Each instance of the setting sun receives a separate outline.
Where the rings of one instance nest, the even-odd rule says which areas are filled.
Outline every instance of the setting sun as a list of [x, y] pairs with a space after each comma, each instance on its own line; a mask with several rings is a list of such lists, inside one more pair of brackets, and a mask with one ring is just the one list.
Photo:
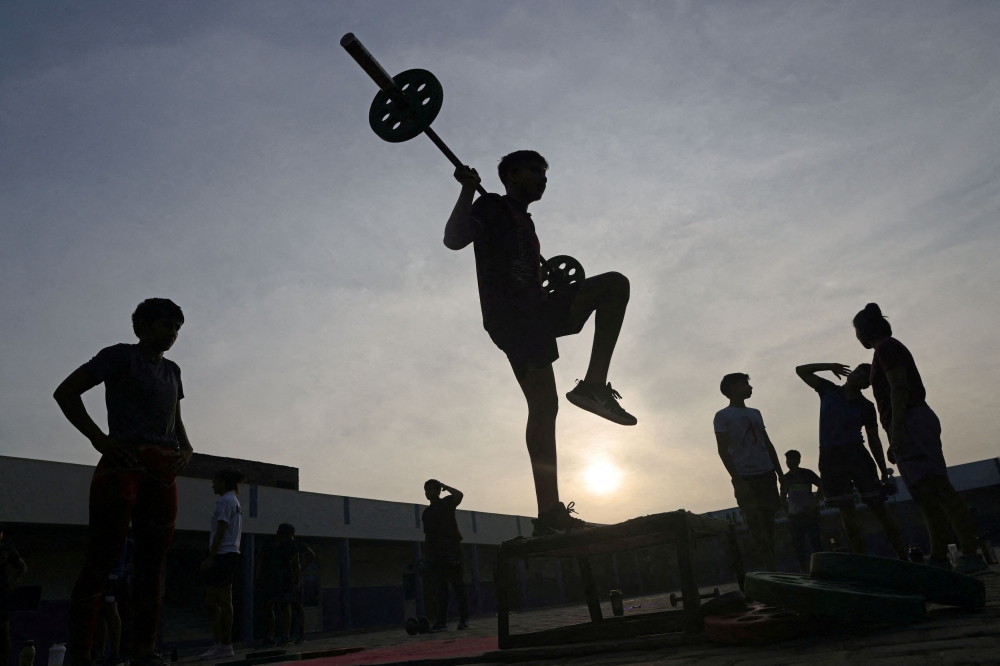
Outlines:
[[622, 471], [608, 459], [602, 458], [593, 461], [584, 469], [584, 479], [588, 490], [593, 493], [601, 495], [611, 493], [619, 487], [622, 476]]

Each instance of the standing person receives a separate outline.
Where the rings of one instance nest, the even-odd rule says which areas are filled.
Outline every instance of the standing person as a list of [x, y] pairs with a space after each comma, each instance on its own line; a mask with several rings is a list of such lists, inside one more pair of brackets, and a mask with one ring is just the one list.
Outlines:
[[[82, 666], [92, 662], [92, 639], [107, 577], [122, 553], [130, 520], [135, 532], [135, 572], [129, 636], [133, 663], [139, 666], [162, 666], [166, 663], [153, 653], [160, 611], [161, 580], [166, 555], [172, 539], [177, 510], [176, 475], [187, 465], [193, 452], [181, 418], [180, 401], [184, 396], [179, 367], [162, 355], [171, 348], [185, 319], [180, 308], [168, 299], [152, 298], [141, 302], [132, 315], [133, 329], [139, 344], [119, 344], [104, 349], [67, 377], [53, 395], [67, 419], [102, 453], [90, 486], [88, 548], [84, 566], [73, 588], [70, 613], [70, 648], [72, 663]], [[86, 411], [81, 395], [103, 381], [105, 387], [109, 434], [104, 434]]]
[[604, 273], [549, 295], [542, 285], [540, 246], [528, 206], [541, 198], [546, 188], [548, 163], [536, 151], [522, 150], [504, 156], [497, 169], [507, 194], [487, 194], [472, 203], [480, 178], [474, 169], [460, 166], [454, 174], [463, 187], [445, 228], [444, 245], [455, 251], [474, 243], [479, 291], [484, 327], [495, 344], [505, 353], [528, 404], [526, 439], [535, 487], [538, 518], [533, 520], [533, 537], [585, 527], [571, 507], [560, 502], [557, 471], [556, 424], [558, 397], [552, 365], [559, 356], [556, 338], [579, 333], [592, 313], [597, 313], [590, 363], [585, 376], [566, 397], [571, 403], [621, 425], [634, 425], [637, 420], [617, 403], [621, 397], [608, 382], [608, 371], [630, 297], [629, 279], [617, 272]]
[[232, 637], [233, 618], [232, 585], [239, 570], [242, 526], [241, 506], [237, 496], [239, 491], [238, 484], [245, 480], [243, 473], [236, 468], [225, 468], [216, 473], [212, 482], [213, 491], [220, 497], [216, 502], [211, 519], [210, 546], [209, 555], [200, 567], [206, 578], [208, 586], [205, 601], [211, 623], [215, 643], [211, 649], [201, 655], [199, 659], [206, 660], [233, 656]]
[[[878, 432], [875, 407], [860, 392], [869, 387], [870, 364], [861, 364], [851, 372], [847, 365], [836, 363], [816, 363], [796, 367], [796, 374], [820, 396], [819, 467], [828, 506], [839, 509], [849, 547], [853, 553], [866, 554], [866, 548], [855, 505], [854, 488], [879, 523], [897, 557], [906, 560], [906, 549], [898, 526], [886, 506], [885, 482], [889, 474]], [[846, 377], [844, 385], [840, 386], [814, 374], [823, 371], [829, 371], [838, 377]], [[867, 434], [871, 454], [866, 450], [862, 428]]]
[[[301, 571], [299, 550], [293, 539], [294, 527], [286, 522], [278, 526], [276, 538], [262, 547], [255, 573], [255, 580], [261, 589], [265, 607], [265, 626], [266, 636], [263, 645], [267, 647], [276, 645], [280, 647], [288, 644], [291, 631], [291, 610], [296, 598], [296, 589], [300, 590]], [[276, 610], [279, 617], [281, 631], [276, 640]]]
[[[820, 477], [810, 470], [801, 467], [801, 453], [796, 450], [788, 450], [785, 455], [787, 471], [784, 476], [784, 484], [782, 488], [782, 496], [787, 500], [789, 530], [801, 572], [809, 573], [809, 548], [814, 552], [824, 551], [821, 536], [819, 503], [823, 500], [823, 489]], [[814, 485], [817, 489], [816, 495], [811, 491]]]
[[316, 558], [315, 552], [301, 541], [295, 539], [295, 527], [290, 525], [291, 529], [291, 538], [297, 550], [298, 558], [295, 564], [297, 568], [297, 583], [293, 595], [291, 606], [294, 624], [297, 624], [297, 633], [292, 641], [296, 644], [304, 644], [305, 622], [303, 575], [305, 571]]
[[753, 390], [746, 373], [731, 373], [723, 377], [719, 389], [730, 401], [729, 406], [717, 412], [713, 420], [719, 456], [731, 478], [737, 503], [744, 517], [767, 571], [777, 571], [774, 545], [775, 514], [781, 505], [778, 489], [778, 483], [784, 483], [782, 469], [773, 445], [768, 436], [760, 412], [756, 409], [746, 407], [745, 401], [751, 397]]
[[870, 303], [853, 318], [857, 339], [865, 348], [874, 350], [870, 379], [882, 426], [889, 436], [890, 449], [906, 486], [923, 513], [931, 541], [930, 565], [951, 568], [948, 558], [947, 539], [949, 522], [957, 537], [962, 554], [955, 569], [961, 573], [974, 573], [988, 570], [987, 563], [977, 551], [976, 524], [969, 507], [950, 482], [942, 449], [940, 420], [926, 402], [926, 391], [912, 355], [904, 345], [892, 336], [892, 328], [876, 303]]
[[[0, 660], [4, 666], [9, 663], [11, 646], [10, 641], [9, 610], [10, 594], [18, 579], [26, 573], [27, 566], [16, 549], [3, 542], [4, 532], [3, 525], [0, 523]], [[14, 572], [12, 577], [8, 572], [8, 568], [12, 568]]]
[[[468, 601], [464, 578], [463, 565], [464, 559], [461, 547], [462, 536], [457, 525], [456, 509], [464, 497], [463, 492], [430, 478], [424, 485], [425, 496], [431, 503], [423, 512], [422, 520], [427, 550], [426, 562], [434, 583], [437, 618], [430, 632], [447, 631], [448, 589], [450, 583], [459, 602], [460, 618], [457, 627], [460, 631], [468, 628]], [[439, 495], [445, 490], [450, 494], [443, 498]]]
[[[120, 653], [121, 645], [121, 622], [118, 606], [118, 599], [126, 593], [130, 584], [128, 570], [134, 548], [134, 540], [128, 537], [120, 557], [113, 570], [109, 573], [95, 629], [92, 646], [94, 660], [99, 661], [105, 666], [116, 666], [124, 662]], [[106, 659], [102, 658], [107, 649], [109, 653]]]

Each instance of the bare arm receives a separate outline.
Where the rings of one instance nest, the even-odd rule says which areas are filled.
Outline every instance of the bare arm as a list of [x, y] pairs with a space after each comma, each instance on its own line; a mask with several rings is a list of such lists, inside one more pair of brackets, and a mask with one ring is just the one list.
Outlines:
[[883, 478], [887, 475], [887, 469], [885, 457], [882, 444], [879, 437], [877, 425], [866, 425], [865, 427], [868, 438], [868, 443], [873, 457], [880, 471]]
[[729, 450], [729, 437], [727, 433], [723, 433], [715, 432], [719, 455], [727, 471], [730, 475], [733, 482], [739, 484], [744, 483], [742, 476], [738, 472]]
[[179, 451], [175, 452], [175, 459], [170, 466], [170, 471], [174, 474], [179, 474], [189, 463], [193, 454], [193, 448], [189, 440], [181, 415], [181, 401], [177, 400], [176, 411], [175, 429], [180, 447]]
[[821, 383], [814, 373], [824, 371], [829, 371], [838, 377], [844, 377], [848, 375], [850, 371], [848, 367], [844, 364], [836, 363], [813, 363], [796, 367], [796, 373], [807, 384], [814, 389], [818, 389]]
[[290, 565], [293, 576], [293, 587], [298, 589], [301, 585], [301, 570], [302, 570], [300, 557], [297, 551], [290, 556]]
[[476, 223], [472, 220], [470, 215], [474, 196], [480, 179], [475, 169], [468, 167], [460, 167], [455, 170], [455, 177], [462, 185], [462, 189], [451, 214], [447, 222], [444, 234], [444, 245], [452, 250], [460, 250], [467, 246], [474, 241], [478, 231]]
[[905, 366], [886, 371], [886, 376], [891, 389], [892, 423], [892, 432], [889, 433], [891, 446], [896, 449], [897, 455], [903, 455], [907, 445], [905, 431], [905, 417], [908, 401], [908, 386]]
[[102, 454], [111, 454], [117, 464], [124, 466], [137, 465], [135, 457], [124, 445], [111, 439], [101, 430], [89, 415], [83, 402], [81, 395], [99, 383], [85, 368], [81, 367], [74, 371], [58, 386], [53, 395], [54, 398], [69, 422], [88, 439], [96, 450]]
[[783, 487], [784, 485], [784, 474], [781, 467], [780, 461], [773, 445], [765, 429], [764, 435], [767, 453], [771, 461], [778, 478], [779, 485]]
[[302, 545], [303, 552], [300, 555], [301, 568], [303, 571], [308, 568], [311, 563], [315, 561], [316, 555], [314, 551], [310, 548], [308, 546]]
[[451, 496], [455, 498], [455, 504], [457, 505], [461, 503], [465, 495], [460, 491], [456, 489], [446, 485], [442, 484], [442, 489], [450, 493]]

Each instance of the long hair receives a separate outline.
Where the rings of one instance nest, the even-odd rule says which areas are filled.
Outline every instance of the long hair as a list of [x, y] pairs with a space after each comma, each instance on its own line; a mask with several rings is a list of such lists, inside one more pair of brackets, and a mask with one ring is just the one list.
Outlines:
[[883, 315], [878, 305], [874, 303], [868, 303], [865, 308], [856, 314], [853, 320], [853, 324], [863, 340], [867, 341], [892, 335], [892, 329], [890, 323]]

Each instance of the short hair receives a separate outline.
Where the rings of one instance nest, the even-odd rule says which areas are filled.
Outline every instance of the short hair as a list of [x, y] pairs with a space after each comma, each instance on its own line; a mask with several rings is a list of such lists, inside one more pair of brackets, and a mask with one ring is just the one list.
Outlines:
[[853, 324], [860, 335], [860, 338], [865, 341], [892, 335], [892, 328], [889, 322], [883, 315], [878, 305], [874, 303], [868, 303], [863, 310], [859, 311], [855, 316], [853, 320]]
[[169, 299], [159, 298], [149, 298], [140, 303], [132, 314], [131, 318], [134, 332], [138, 335], [138, 326], [143, 325], [148, 325], [159, 319], [168, 319], [181, 324], [185, 323], [182, 309]]
[[549, 166], [545, 158], [535, 151], [531, 150], [518, 150], [504, 156], [500, 161], [498, 165], [498, 174], [502, 183], [506, 184], [506, 177], [511, 172], [533, 163], [540, 163], [547, 170]]
[[785, 452], [785, 456], [788, 457], [796, 458], [801, 460], [801, 455], [799, 451], [795, 450], [789, 450]]
[[855, 371], [861, 371], [865, 379], [865, 385], [861, 388], [867, 388], [871, 385], [870, 381], [871, 371], [872, 367], [870, 363], [860, 363], [855, 369]]
[[749, 382], [749, 375], [744, 373], [731, 373], [724, 376], [720, 384], [720, 392], [727, 397], [729, 397], [729, 389], [734, 385], [742, 381]]
[[443, 484], [439, 481], [435, 479], [428, 479], [424, 484], [424, 489], [430, 488], [441, 489]]
[[213, 476], [213, 480], [219, 480], [223, 482], [228, 490], [234, 490], [242, 482], [246, 480], [246, 478], [242, 471], [234, 467], [229, 467], [218, 470]]
[[294, 536], [295, 532], [295, 529], [293, 525], [289, 523], [280, 523], [277, 529], [277, 534], [281, 536]]

